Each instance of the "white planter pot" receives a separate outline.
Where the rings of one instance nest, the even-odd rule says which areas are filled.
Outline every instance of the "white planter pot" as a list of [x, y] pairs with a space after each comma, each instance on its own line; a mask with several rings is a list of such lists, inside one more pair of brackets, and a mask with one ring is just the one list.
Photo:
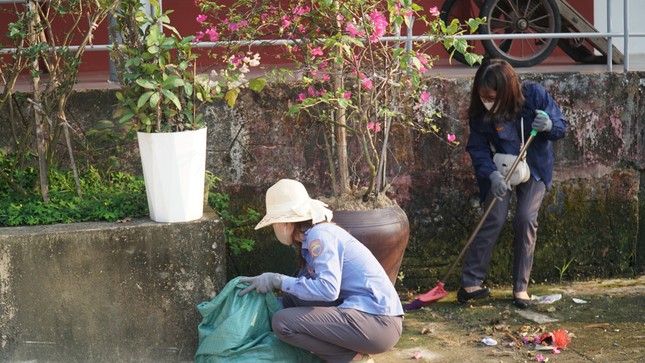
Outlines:
[[197, 130], [171, 133], [137, 133], [145, 183], [150, 216], [153, 221], [160, 222], [186, 222], [201, 218], [203, 213], [207, 128]]

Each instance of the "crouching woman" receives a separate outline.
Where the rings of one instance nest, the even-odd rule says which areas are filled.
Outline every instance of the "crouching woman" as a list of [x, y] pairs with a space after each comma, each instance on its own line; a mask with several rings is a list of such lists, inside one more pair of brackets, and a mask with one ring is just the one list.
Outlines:
[[283, 244], [294, 247], [300, 257], [301, 267], [296, 277], [269, 272], [253, 277], [244, 277], [239, 281], [251, 284], [239, 293], [241, 296], [252, 291], [267, 293], [277, 289], [282, 291], [283, 309], [273, 315], [272, 328], [277, 337], [288, 344], [307, 350], [329, 362], [371, 361], [370, 355], [385, 352], [397, 343], [402, 333], [403, 309], [395, 289], [381, 265], [366, 247], [342, 228], [331, 222], [333, 213], [320, 201], [310, 198], [304, 186], [298, 180], [282, 179], [268, 189], [266, 196], [266, 216], [257, 224], [256, 229], [271, 225], [278, 240]]

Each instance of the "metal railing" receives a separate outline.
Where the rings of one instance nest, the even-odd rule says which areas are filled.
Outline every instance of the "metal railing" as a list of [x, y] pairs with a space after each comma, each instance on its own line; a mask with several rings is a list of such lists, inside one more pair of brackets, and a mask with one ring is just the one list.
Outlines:
[[[611, 7], [612, 0], [607, 0], [607, 32], [587, 32], [573, 33], [569, 32], [557, 33], [489, 34], [481, 34], [459, 35], [451, 36], [457, 39], [472, 40], [493, 40], [516, 39], [547, 39], [556, 38], [560, 39], [577, 38], [607, 38], [608, 43], [607, 56], [607, 68], [609, 72], [613, 72], [613, 49], [612, 40], [616, 37], [621, 37], [624, 39], [623, 60], [623, 69], [625, 72], [629, 71], [629, 37], [645, 37], [645, 33], [630, 33], [628, 16], [629, 12], [629, 0], [623, 0], [623, 33], [612, 32]], [[401, 41], [410, 44], [416, 41], [432, 40], [431, 36], [415, 36], [410, 34], [406, 36], [396, 37], [391, 36], [379, 38], [383, 41]], [[265, 45], [267, 44], [276, 45], [295, 44], [297, 40], [276, 39], [276, 40], [241, 41], [235, 42], [244, 45]], [[201, 42], [195, 43], [195, 47], [200, 48], [209, 48], [227, 45], [230, 42], [220, 41], [215, 42]], [[87, 44], [85, 51], [110, 51], [114, 45], [106, 44], [99, 45]], [[28, 3], [31, 0], [0, 0], [0, 4]], [[17, 51], [17, 48], [1, 48], [0, 54], [10, 54]], [[79, 46], [69, 46], [67, 48], [73, 51], [77, 50]]]

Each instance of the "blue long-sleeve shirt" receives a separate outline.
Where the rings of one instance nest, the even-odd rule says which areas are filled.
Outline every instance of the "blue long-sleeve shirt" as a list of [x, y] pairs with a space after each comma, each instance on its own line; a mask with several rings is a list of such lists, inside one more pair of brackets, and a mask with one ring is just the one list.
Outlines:
[[302, 255], [306, 262], [305, 273], [298, 277], [283, 277], [281, 289], [286, 292], [304, 300], [317, 301], [332, 301], [341, 300], [339, 307], [356, 309], [370, 314], [396, 316], [404, 314], [400, 300], [396, 291], [385, 271], [370, 251], [360, 242], [346, 231], [333, 223], [322, 223], [316, 225], [307, 231], [302, 246]]
[[517, 132], [517, 138], [501, 138], [496, 126], [503, 127], [503, 125], [483, 121], [484, 113], [469, 120], [470, 134], [467, 144], [466, 150], [470, 155], [480, 190], [480, 199], [484, 200], [490, 188], [489, 175], [497, 169], [493, 161], [493, 153], [491, 149], [491, 144], [497, 152], [518, 155], [521, 124], [522, 119], [524, 123], [524, 139], [528, 140], [531, 130], [531, 126], [536, 116], [535, 110], [544, 110], [552, 121], [552, 129], [548, 132], [539, 132], [532, 142], [527, 151], [527, 162], [533, 178], [543, 181], [548, 189], [551, 185], [554, 165], [554, 154], [552, 141], [563, 138], [566, 132], [567, 124], [561, 111], [552, 98], [541, 85], [528, 81], [522, 83], [522, 89], [525, 99], [524, 106], [520, 114], [513, 122], [514, 132]]

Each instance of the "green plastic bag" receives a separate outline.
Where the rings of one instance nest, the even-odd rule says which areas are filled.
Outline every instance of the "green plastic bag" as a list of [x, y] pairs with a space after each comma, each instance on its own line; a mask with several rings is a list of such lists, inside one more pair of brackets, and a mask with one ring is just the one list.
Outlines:
[[282, 308], [274, 294], [260, 294], [251, 292], [241, 297], [237, 293], [249, 284], [238, 283], [239, 277], [230, 281], [224, 288], [212, 301], [200, 303], [197, 307], [203, 318], [198, 327], [199, 339], [199, 345], [195, 357], [195, 363], [250, 362], [322, 362], [319, 358], [309, 352], [280, 341], [271, 330], [271, 319], [274, 313]]

